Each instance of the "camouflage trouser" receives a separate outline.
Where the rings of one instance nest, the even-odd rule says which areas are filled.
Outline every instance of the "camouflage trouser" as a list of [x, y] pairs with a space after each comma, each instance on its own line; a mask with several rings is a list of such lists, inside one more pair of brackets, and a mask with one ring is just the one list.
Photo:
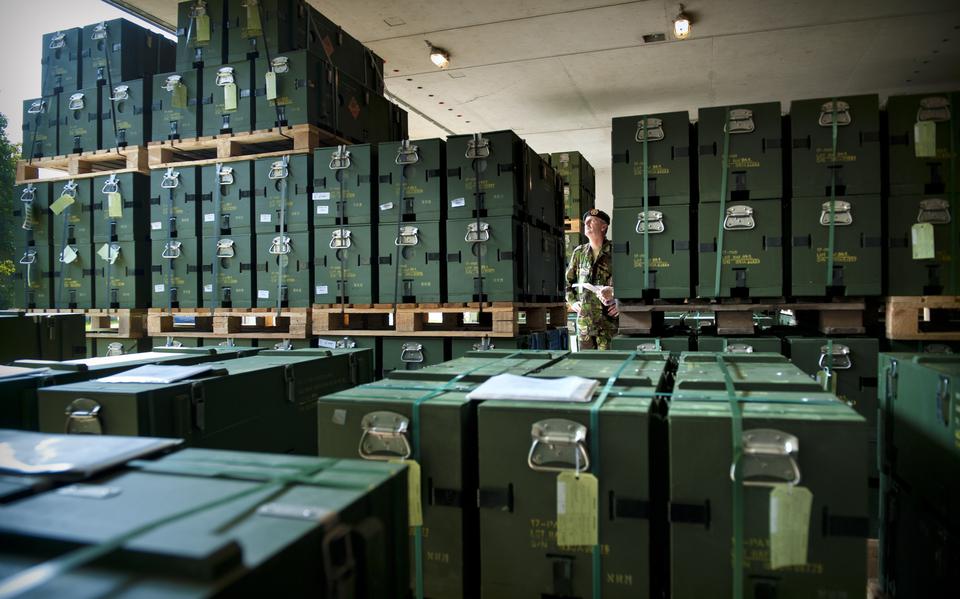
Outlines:
[[578, 346], [579, 350], [590, 350], [594, 349], [599, 350], [610, 350], [611, 334], [605, 331], [600, 331], [594, 336], [593, 336], [582, 333], [578, 335]]

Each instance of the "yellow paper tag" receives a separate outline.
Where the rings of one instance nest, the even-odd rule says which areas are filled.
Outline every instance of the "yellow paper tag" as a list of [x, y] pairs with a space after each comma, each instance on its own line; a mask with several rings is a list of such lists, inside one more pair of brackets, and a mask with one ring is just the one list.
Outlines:
[[936, 123], [932, 121], [915, 122], [914, 129], [914, 148], [916, 157], [936, 157]]
[[804, 487], [780, 484], [771, 489], [769, 509], [770, 524], [770, 552], [771, 568], [776, 569], [791, 566], [801, 566], [807, 564], [809, 526], [813, 495], [811, 491]]
[[119, 192], [112, 192], [107, 194], [108, 212], [108, 216], [111, 218], [122, 218], [123, 203], [122, 198]]
[[62, 194], [56, 201], [51, 204], [49, 208], [55, 215], [59, 215], [71, 205], [75, 202], [75, 198], [68, 194]]
[[198, 44], [207, 43], [210, 41], [210, 23], [208, 15], [198, 15], [196, 18], [196, 40]]
[[266, 96], [267, 100], [276, 100], [277, 96], [276, 78], [276, 74], [272, 71], [268, 71], [265, 75], [266, 89]]
[[224, 111], [233, 111], [237, 109], [237, 87], [235, 83], [229, 83], [223, 86], [224, 92]]
[[174, 108], [187, 108], [187, 90], [185, 85], [181, 84], [176, 84], [171, 94], [172, 96], [171, 103]]
[[561, 547], [589, 546], [598, 545], [598, 479], [591, 474], [581, 472], [578, 477], [574, 471], [564, 471], [557, 476], [557, 545]]
[[920, 260], [933, 259], [935, 256], [935, 237], [934, 228], [932, 223], [917, 223], [911, 226], [911, 235], [912, 257], [915, 260]]
[[391, 459], [390, 462], [406, 465], [408, 474], [408, 518], [410, 527], [423, 526], [421, 490], [421, 468], [418, 462], [414, 460]]
[[246, 37], [256, 37], [262, 33], [262, 29], [259, 12], [259, 2], [248, 0], [247, 4], [246, 19], [247, 17], [246, 30]]

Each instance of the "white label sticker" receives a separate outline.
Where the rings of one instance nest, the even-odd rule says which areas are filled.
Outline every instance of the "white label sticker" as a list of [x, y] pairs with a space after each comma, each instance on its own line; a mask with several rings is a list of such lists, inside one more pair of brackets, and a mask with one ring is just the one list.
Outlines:
[[319, 285], [315, 287], [315, 294], [318, 295], [324, 295], [328, 294], [328, 286], [324, 285]]
[[462, 198], [456, 198], [452, 200], [451, 201], [451, 207], [461, 207], [465, 206], [465, 198], [460, 197]]
[[316, 208], [316, 214], [329, 214], [329, 206], [327, 205], [317, 205]]
[[213, 288], [212, 284], [210, 285], [205, 285], [203, 289], [204, 293], [211, 293], [213, 292]]
[[268, 223], [272, 222], [272, 214], [266, 213], [268, 214], [265, 214], [261, 213], [259, 219], [260, 223]]
[[330, 192], [314, 192], [312, 195], [312, 199], [316, 201], [319, 200], [329, 200], [331, 196]]
[[337, 425], [345, 425], [347, 417], [347, 412], [343, 409], [336, 409], [333, 414], [332, 418], [332, 422]]
[[269, 299], [270, 295], [269, 290], [265, 290], [259, 289], [257, 295], [258, 299]]
[[205, 213], [203, 219], [204, 222], [214, 222], [215, 218], [215, 214], [213, 213]]
[[158, 285], [154, 285], [154, 292], [157, 293], [161, 293], [165, 291], [165, 285], [163, 284], [156, 284]]
[[321, 339], [317, 339], [318, 347], [332, 349], [337, 349], [337, 342], [319, 338]]
[[162, 228], [162, 222], [152, 222], [150, 223], [152, 231], [153, 230], [161, 230]]
[[391, 210], [394, 206], [392, 202], [388, 202], [390, 203], [385, 203], [380, 205], [379, 208], [382, 212], [383, 211]]

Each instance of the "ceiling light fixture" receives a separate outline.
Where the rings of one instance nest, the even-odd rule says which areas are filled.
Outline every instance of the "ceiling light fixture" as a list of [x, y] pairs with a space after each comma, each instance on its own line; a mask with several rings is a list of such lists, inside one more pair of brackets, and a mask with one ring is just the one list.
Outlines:
[[425, 40], [430, 52], [430, 59], [433, 64], [439, 68], [443, 69], [447, 67], [449, 63], [450, 55], [445, 49], [437, 47], [432, 44], [427, 40]]
[[679, 7], [679, 11], [673, 22], [674, 28], [674, 35], [676, 39], [681, 40], [687, 39], [689, 37], [691, 30], [691, 19], [689, 15], [684, 12], [682, 3]]

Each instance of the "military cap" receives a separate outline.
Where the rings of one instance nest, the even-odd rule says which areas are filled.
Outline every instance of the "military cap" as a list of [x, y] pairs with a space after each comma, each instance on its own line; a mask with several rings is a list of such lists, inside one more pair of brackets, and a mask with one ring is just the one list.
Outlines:
[[611, 220], [609, 215], [605, 212], [596, 208], [594, 208], [587, 211], [583, 214], [583, 219], [585, 222], [589, 215], [599, 219], [609, 226]]

